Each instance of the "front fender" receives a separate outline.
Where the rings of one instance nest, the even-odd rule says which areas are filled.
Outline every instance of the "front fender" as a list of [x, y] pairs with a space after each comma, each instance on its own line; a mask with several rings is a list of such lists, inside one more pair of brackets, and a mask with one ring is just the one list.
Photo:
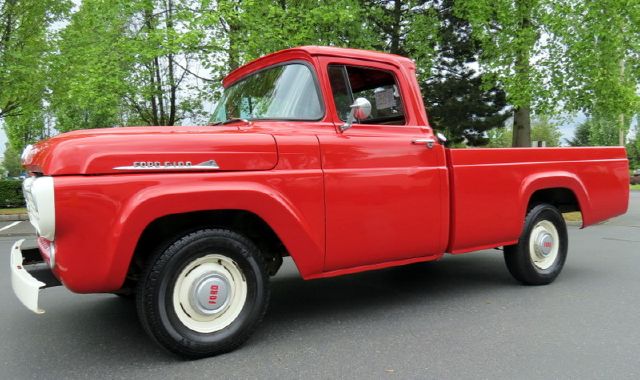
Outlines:
[[[61, 199], [59, 210], [61, 229], [56, 241], [58, 248], [59, 275], [66, 286], [76, 292], [105, 292], [117, 290], [122, 286], [137, 243], [145, 228], [156, 219], [169, 215], [198, 211], [231, 209], [251, 212], [263, 219], [280, 238], [295, 262], [303, 278], [322, 271], [324, 258], [324, 203], [320, 201], [323, 195], [321, 172], [310, 171], [303, 174], [283, 171], [251, 174], [219, 173], [210, 176], [202, 173], [177, 174], [172, 176], [148, 175], [136, 175], [126, 176], [130, 180], [124, 185], [121, 177], [112, 178], [113, 183], [106, 184], [108, 177], [100, 177], [103, 186], [82, 186], [80, 180], [67, 191], [58, 192], [65, 197], [75, 194], [73, 202], [69, 199]], [[88, 240], [94, 242], [93, 246], [85, 242]], [[91, 261], [87, 261], [87, 255], [91, 255]], [[100, 194], [109, 194], [108, 198]]]

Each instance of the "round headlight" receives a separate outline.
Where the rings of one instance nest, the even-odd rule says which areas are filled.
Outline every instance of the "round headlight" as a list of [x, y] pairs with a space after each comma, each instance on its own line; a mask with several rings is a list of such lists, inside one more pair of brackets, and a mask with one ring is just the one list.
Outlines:
[[21, 160], [22, 164], [25, 164], [31, 153], [33, 149], [33, 145], [32, 144], [28, 144], [24, 149], [21, 155]]
[[37, 220], [33, 223], [37, 230], [39, 235], [53, 242], [55, 235], [55, 211], [54, 188], [54, 181], [52, 177], [38, 177], [32, 183], [30, 191], [36, 211], [34, 216]]

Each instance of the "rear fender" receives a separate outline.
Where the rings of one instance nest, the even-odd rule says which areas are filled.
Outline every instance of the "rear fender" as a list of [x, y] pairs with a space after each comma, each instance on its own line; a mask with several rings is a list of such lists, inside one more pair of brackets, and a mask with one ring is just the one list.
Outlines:
[[526, 215], [529, 202], [536, 191], [553, 188], [564, 188], [570, 190], [575, 196], [579, 204], [582, 215], [583, 223], [583, 228], [590, 224], [590, 218], [591, 212], [590, 206], [591, 204], [588, 193], [583, 183], [578, 176], [572, 173], [564, 171], [555, 171], [551, 172], [537, 173], [526, 177], [523, 181], [521, 186], [520, 197], [521, 201], [520, 204], [523, 224]]

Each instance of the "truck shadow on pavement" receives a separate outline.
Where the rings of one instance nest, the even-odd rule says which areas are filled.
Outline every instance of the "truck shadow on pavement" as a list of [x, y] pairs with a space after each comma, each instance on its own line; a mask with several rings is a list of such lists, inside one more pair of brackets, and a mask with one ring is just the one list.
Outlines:
[[[426, 327], [444, 309], [463, 308], [470, 298], [497, 299], [506, 293], [526, 289], [511, 278], [504, 265], [501, 252], [486, 252], [458, 257], [449, 256], [440, 262], [423, 263], [340, 277], [309, 281], [301, 280], [292, 265], [272, 280], [272, 291], [270, 307], [262, 324], [247, 343], [234, 352], [224, 355], [225, 359], [234, 358], [238, 360], [247, 352], [264, 352], [274, 345], [294, 345], [302, 341], [312, 341], [311, 335], [323, 330], [334, 330], [337, 322], [346, 330], [357, 327], [375, 329], [378, 324], [398, 321], [399, 316], [418, 312]], [[120, 298], [113, 295], [96, 295], [84, 296], [65, 294], [66, 289], [49, 289], [65, 302], [44, 306], [48, 311], [45, 317], [31, 315], [12, 322], [12, 326], [23, 326], [24, 332], [17, 331], [23, 338], [12, 350], [13, 355], [25, 356], [47, 368], [48, 362], [57, 363], [61, 356], [74, 358], [75, 362], [91, 367], [93, 363], [110, 363], [122, 367], [138, 365], [142, 362], [173, 363], [182, 361], [159, 348], [148, 338], [138, 323], [134, 301]]]
[[421, 263], [375, 271], [320, 280], [304, 281], [296, 277], [276, 278], [272, 280], [272, 291], [270, 308], [263, 323], [269, 330], [293, 323], [303, 323], [308, 326], [318, 322], [323, 324], [327, 317], [334, 319], [357, 320], [362, 323], [377, 315], [383, 318], [394, 310], [424, 308], [428, 318], [428, 311], [448, 303], [457, 303], [456, 297], [468, 297], [474, 294], [487, 294], [507, 288], [522, 287], [512, 279], [503, 263], [501, 251], [494, 254], [489, 253], [459, 257], [446, 257], [441, 261]]

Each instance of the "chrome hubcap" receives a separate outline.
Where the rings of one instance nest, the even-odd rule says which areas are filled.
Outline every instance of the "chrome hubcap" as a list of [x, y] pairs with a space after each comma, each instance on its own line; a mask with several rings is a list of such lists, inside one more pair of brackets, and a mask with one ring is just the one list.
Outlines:
[[533, 227], [529, 240], [529, 249], [531, 260], [536, 267], [542, 270], [550, 268], [557, 258], [559, 250], [559, 234], [554, 224], [547, 220], [542, 220]]
[[541, 232], [538, 236], [536, 240], [536, 244], [535, 249], [538, 256], [543, 258], [548, 256], [551, 253], [553, 245], [553, 239], [552, 235], [545, 231], [546, 232]]
[[192, 287], [190, 305], [196, 310], [205, 315], [212, 315], [224, 311], [228, 304], [230, 287], [229, 282], [222, 274], [207, 274], [195, 282]]

